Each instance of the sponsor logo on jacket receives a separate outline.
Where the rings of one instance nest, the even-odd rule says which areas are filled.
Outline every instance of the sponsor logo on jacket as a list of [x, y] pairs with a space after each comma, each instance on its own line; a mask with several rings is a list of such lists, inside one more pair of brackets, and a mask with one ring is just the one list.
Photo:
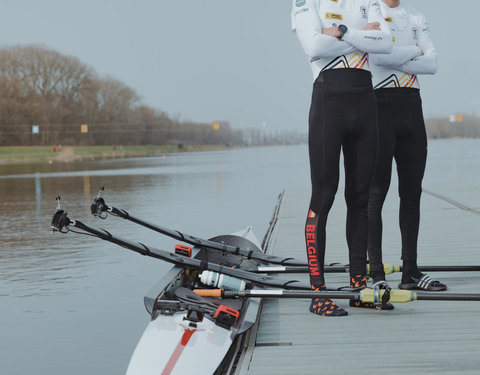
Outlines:
[[327, 19], [342, 20], [343, 20], [343, 16], [340, 14], [328, 12], [325, 14], [325, 18]]

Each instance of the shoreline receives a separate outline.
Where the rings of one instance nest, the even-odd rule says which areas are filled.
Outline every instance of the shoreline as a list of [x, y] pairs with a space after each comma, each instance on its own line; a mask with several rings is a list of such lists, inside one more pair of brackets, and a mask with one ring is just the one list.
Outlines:
[[[113, 159], [120, 159], [141, 157], [158, 156], [175, 153], [230, 150], [238, 148], [253, 147], [242, 145], [181, 145], [173, 145], [161, 146], [149, 145], [147, 146], [118, 146], [114, 149], [113, 146], [62, 146], [60, 151], [58, 146], [56, 152], [53, 152], [52, 146], [0, 146], [0, 166], [17, 165], [34, 165], [77, 162]], [[450, 138], [429, 138], [428, 142], [448, 140], [475, 139], [479, 138], [448, 137]]]
[[210, 151], [215, 151], [226, 150], [240, 147], [242, 146], [195, 145], [187, 145], [180, 147], [176, 145], [162, 146], [118, 146], [114, 148], [111, 146], [64, 146], [60, 147], [54, 152], [52, 146], [8, 146], [0, 147], [0, 165], [33, 164], [42, 164], [67, 163], [111, 159], [119, 159], [139, 157], [158, 156], [174, 153]]

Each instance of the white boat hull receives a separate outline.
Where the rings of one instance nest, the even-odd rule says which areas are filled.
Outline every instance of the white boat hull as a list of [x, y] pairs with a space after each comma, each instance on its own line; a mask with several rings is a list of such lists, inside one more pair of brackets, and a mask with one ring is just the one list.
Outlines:
[[[149, 323], [132, 356], [126, 375], [185, 375], [193, 372], [197, 375], [210, 375], [214, 373], [225, 357], [237, 334], [249, 329], [255, 321], [259, 306], [259, 299], [252, 299], [249, 301], [251, 308], [244, 314], [243, 323], [240, 330], [234, 327], [226, 329], [217, 325], [205, 316], [203, 321], [193, 324], [189, 321], [184, 319], [187, 315], [186, 311], [177, 312], [173, 315], [160, 314]], [[260, 250], [261, 246], [250, 227], [232, 235], [249, 240]], [[175, 266], [171, 270], [160, 283], [160, 287], [154, 286], [153, 290], [163, 289], [169, 283], [168, 279], [173, 277], [172, 283], [183, 270]], [[151, 313], [157, 292], [153, 291], [145, 300], [147, 309]]]
[[183, 319], [187, 314], [183, 312], [170, 316], [160, 316], [150, 322], [134, 352], [127, 370], [127, 375], [150, 375], [187, 374], [193, 371], [197, 374], [213, 374], [225, 356], [232, 343], [231, 331], [218, 326], [206, 318], [195, 327], [189, 327], [189, 322]]

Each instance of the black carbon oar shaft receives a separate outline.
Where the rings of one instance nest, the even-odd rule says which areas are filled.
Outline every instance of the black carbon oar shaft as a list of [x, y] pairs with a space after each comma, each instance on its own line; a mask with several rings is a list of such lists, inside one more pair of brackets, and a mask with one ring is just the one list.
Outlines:
[[[308, 267], [304, 266], [259, 266], [258, 268], [250, 270], [253, 272], [264, 273], [282, 273], [286, 274], [297, 273], [308, 273], [309, 271]], [[480, 272], [480, 266], [473, 265], [471, 266], [460, 266], [418, 266], [419, 270], [425, 272]], [[347, 265], [324, 265], [324, 273], [345, 273], [349, 272], [350, 267]], [[403, 266], [393, 266], [385, 263], [384, 267], [386, 275], [403, 271]], [[369, 269], [367, 269], [367, 274], [370, 274]]]
[[[360, 291], [319, 291], [277, 290], [266, 290], [247, 290], [239, 292], [237, 291], [222, 291], [222, 296], [227, 298], [244, 297], [252, 297], [280, 299], [287, 298], [319, 298], [342, 299], [358, 300], [364, 302], [374, 302], [374, 289], [364, 289]], [[390, 295], [389, 301], [396, 303], [404, 303], [418, 300], [441, 301], [480, 301], [480, 294], [443, 293], [435, 292], [418, 292], [407, 290], [396, 290], [394, 289], [389, 291]], [[383, 295], [386, 290], [379, 290], [379, 300]]]
[[[251, 270], [252, 272], [263, 273], [280, 273], [284, 274], [295, 273], [308, 273], [310, 269], [306, 266], [260, 266]], [[348, 265], [327, 265], [323, 267], [325, 273], [348, 273], [350, 268]]]
[[300, 282], [296, 280], [285, 280], [272, 276], [257, 274], [240, 269], [235, 269], [218, 264], [187, 257], [145, 245], [141, 243], [128, 240], [115, 235], [105, 230], [88, 225], [78, 220], [74, 220], [69, 218], [65, 215], [67, 222], [66, 226], [73, 226], [86, 232], [94, 235], [102, 239], [146, 256], [153, 257], [171, 263], [175, 264], [181, 267], [202, 270], [208, 270], [245, 280], [253, 282], [254, 284], [287, 289], [311, 290], [310, 284]]
[[108, 212], [125, 219], [155, 231], [162, 234], [186, 243], [196, 246], [218, 250], [226, 253], [238, 255], [257, 260], [269, 263], [293, 266], [307, 266], [306, 261], [302, 261], [291, 258], [286, 258], [275, 256], [271, 256], [266, 254], [253, 251], [204, 239], [199, 238], [194, 236], [147, 222], [139, 218], [132, 216], [124, 210], [113, 207], [107, 207]]
[[290, 299], [299, 298], [318, 298], [341, 299], [355, 300], [360, 298], [360, 292], [334, 291], [300, 291], [294, 290], [290, 291], [278, 290], [247, 290], [242, 292], [232, 291], [223, 291], [222, 296], [226, 298], [246, 297], [272, 298]]
[[453, 293], [425, 292], [417, 292], [416, 300], [435, 301], [480, 301], [480, 294], [473, 294]]
[[[192, 245], [201, 247], [214, 249], [226, 253], [239, 255], [272, 264], [279, 264], [279, 268], [273, 266], [271, 269], [262, 267], [262, 271], [253, 268], [250, 272], [265, 273], [309, 273], [308, 265], [306, 261], [292, 258], [286, 258], [264, 254], [245, 249], [223, 244], [209, 240], [203, 239], [178, 231], [147, 222], [141, 219], [131, 215], [125, 210], [114, 207], [110, 207], [105, 204], [105, 208], [112, 214], [167, 236]], [[430, 272], [465, 272], [480, 271], [480, 265], [472, 265], [470, 266], [419, 266], [419, 271]], [[350, 269], [349, 265], [339, 265], [333, 264], [324, 266], [324, 273], [348, 273]], [[384, 264], [385, 274], [391, 274], [397, 272], [402, 272], [403, 267]], [[369, 274], [369, 269], [366, 273]]]
[[[418, 267], [420, 271], [431, 272], [476, 272], [480, 271], [480, 266], [478, 265], [464, 266], [459, 265], [461, 266], [420, 266]], [[399, 270], [403, 270], [401, 266]]]

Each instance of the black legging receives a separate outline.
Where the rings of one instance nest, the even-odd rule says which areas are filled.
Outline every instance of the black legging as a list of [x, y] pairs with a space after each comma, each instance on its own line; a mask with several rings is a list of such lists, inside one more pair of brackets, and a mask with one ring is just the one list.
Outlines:
[[398, 173], [400, 204], [400, 226], [402, 241], [402, 258], [404, 262], [417, 262], [417, 244], [420, 216], [420, 201], [422, 189], [421, 183], [424, 175], [427, 153], [427, 139], [419, 90], [410, 88], [375, 89], [377, 99], [379, 138], [379, 158], [374, 183], [371, 190], [368, 213], [369, 219], [368, 253], [373, 277], [384, 277], [382, 259], [382, 223], [381, 210], [390, 185], [392, 168], [392, 159], [395, 158]]
[[324, 284], [325, 230], [328, 214], [333, 202], [338, 186], [340, 153], [343, 147], [345, 174], [345, 197], [348, 210], [347, 214], [346, 235], [349, 249], [350, 275], [366, 275], [366, 263], [367, 229], [368, 222], [367, 211], [369, 190], [373, 177], [377, 154], [378, 138], [376, 122], [376, 103], [371, 81], [371, 76], [368, 71], [357, 69], [333, 69], [323, 71], [314, 83], [309, 120], [309, 148], [312, 190], [310, 209], [306, 224], [306, 233], [307, 255], [310, 267], [310, 281], [313, 286], [320, 286]]

